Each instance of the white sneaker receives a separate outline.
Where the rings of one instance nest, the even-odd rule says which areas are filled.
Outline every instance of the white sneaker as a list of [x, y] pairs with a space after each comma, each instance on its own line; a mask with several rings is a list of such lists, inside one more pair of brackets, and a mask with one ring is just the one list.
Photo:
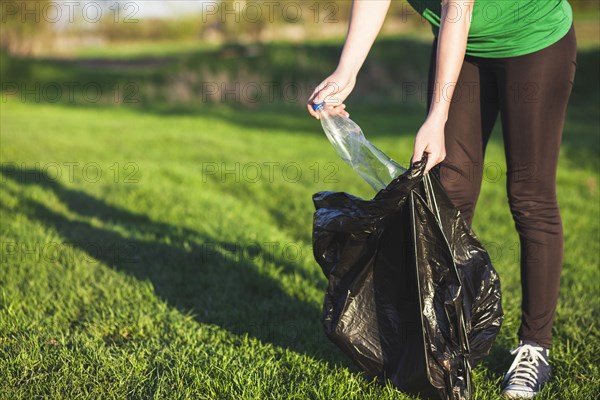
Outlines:
[[549, 350], [535, 344], [527, 344], [520, 342], [519, 346], [511, 351], [515, 358], [503, 380], [502, 385], [502, 394], [505, 398], [516, 399], [531, 398], [535, 397], [544, 385], [551, 378], [551, 368], [548, 362]]

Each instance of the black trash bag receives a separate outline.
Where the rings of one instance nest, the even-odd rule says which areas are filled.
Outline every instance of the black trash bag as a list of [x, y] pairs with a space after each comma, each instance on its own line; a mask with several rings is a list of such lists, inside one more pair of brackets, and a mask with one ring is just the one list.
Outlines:
[[499, 278], [485, 249], [454, 207], [435, 174], [424, 174], [426, 158], [425, 157], [368, 201], [342, 192], [318, 192], [313, 197], [315, 208], [313, 234], [313, 253], [329, 282], [324, 301], [322, 320], [326, 334], [338, 347], [363, 369], [369, 378], [378, 378], [382, 384], [389, 380], [401, 391], [433, 399], [468, 399], [471, 395], [471, 368], [487, 355], [500, 328], [503, 318]]

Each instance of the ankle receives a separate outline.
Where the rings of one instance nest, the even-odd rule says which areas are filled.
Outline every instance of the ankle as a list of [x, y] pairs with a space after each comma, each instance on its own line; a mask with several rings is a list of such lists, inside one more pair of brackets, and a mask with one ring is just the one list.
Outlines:
[[536, 347], [540, 347], [546, 350], [547, 354], [549, 354], [551, 345], [543, 344], [538, 342], [534, 340], [528, 339], [519, 339], [519, 345], [524, 344], [530, 345]]

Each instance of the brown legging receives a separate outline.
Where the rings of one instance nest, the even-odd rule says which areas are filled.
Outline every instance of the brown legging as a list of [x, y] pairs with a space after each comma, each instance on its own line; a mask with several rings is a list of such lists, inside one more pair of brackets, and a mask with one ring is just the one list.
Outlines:
[[[520, 252], [522, 295], [522, 315], [519, 336], [522, 341], [535, 342], [549, 349], [552, 341], [552, 328], [558, 296], [563, 257], [563, 229], [556, 196], [556, 170], [566, 109], [573, 83], [576, 66], [576, 40], [573, 26], [567, 35], [551, 46], [527, 55], [497, 59], [466, 56], [454, 93], [445, 130], [446, 159], [434, 169], [453, 202], [467, 222], [471, 224], [484, 173], [497, 174], [499, 165], [484, 165], [484, 151], [499, 112], [501, 117], [506, 160], [508, 202], [520, 240]], [[437, 43], [434, 39], [429, 75], [428, 100], [430, 105], [436, 60], [435, 51]]]

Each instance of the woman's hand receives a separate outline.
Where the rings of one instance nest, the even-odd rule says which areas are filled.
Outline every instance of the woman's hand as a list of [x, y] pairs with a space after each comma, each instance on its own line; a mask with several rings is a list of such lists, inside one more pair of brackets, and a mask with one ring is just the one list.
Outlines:
[[337, 70], [317, 86], [309, 98], [307, 109], [312, 116], [319, 119], [319, 114], [313, 110], [312, 105], [321, 103], [325, 101], [329, 105], [333, 107], [334, 111], [342, 114], [348, 117], [349, 115], [345, 110], [344, 100], [346, 99], [353, 89], [356, 81], [356, 75], [343, 71]]
[[411, 163], [420, 161], [424, 152], [428, 153], [427, 163], [425, 171], [427, 172], [433, 167], [444, 160], [446, 156], [445, 145], [445, 138], [444, 133], [445, 119], [429, 116], [419, 130], [415, 138], [414, 151]]

